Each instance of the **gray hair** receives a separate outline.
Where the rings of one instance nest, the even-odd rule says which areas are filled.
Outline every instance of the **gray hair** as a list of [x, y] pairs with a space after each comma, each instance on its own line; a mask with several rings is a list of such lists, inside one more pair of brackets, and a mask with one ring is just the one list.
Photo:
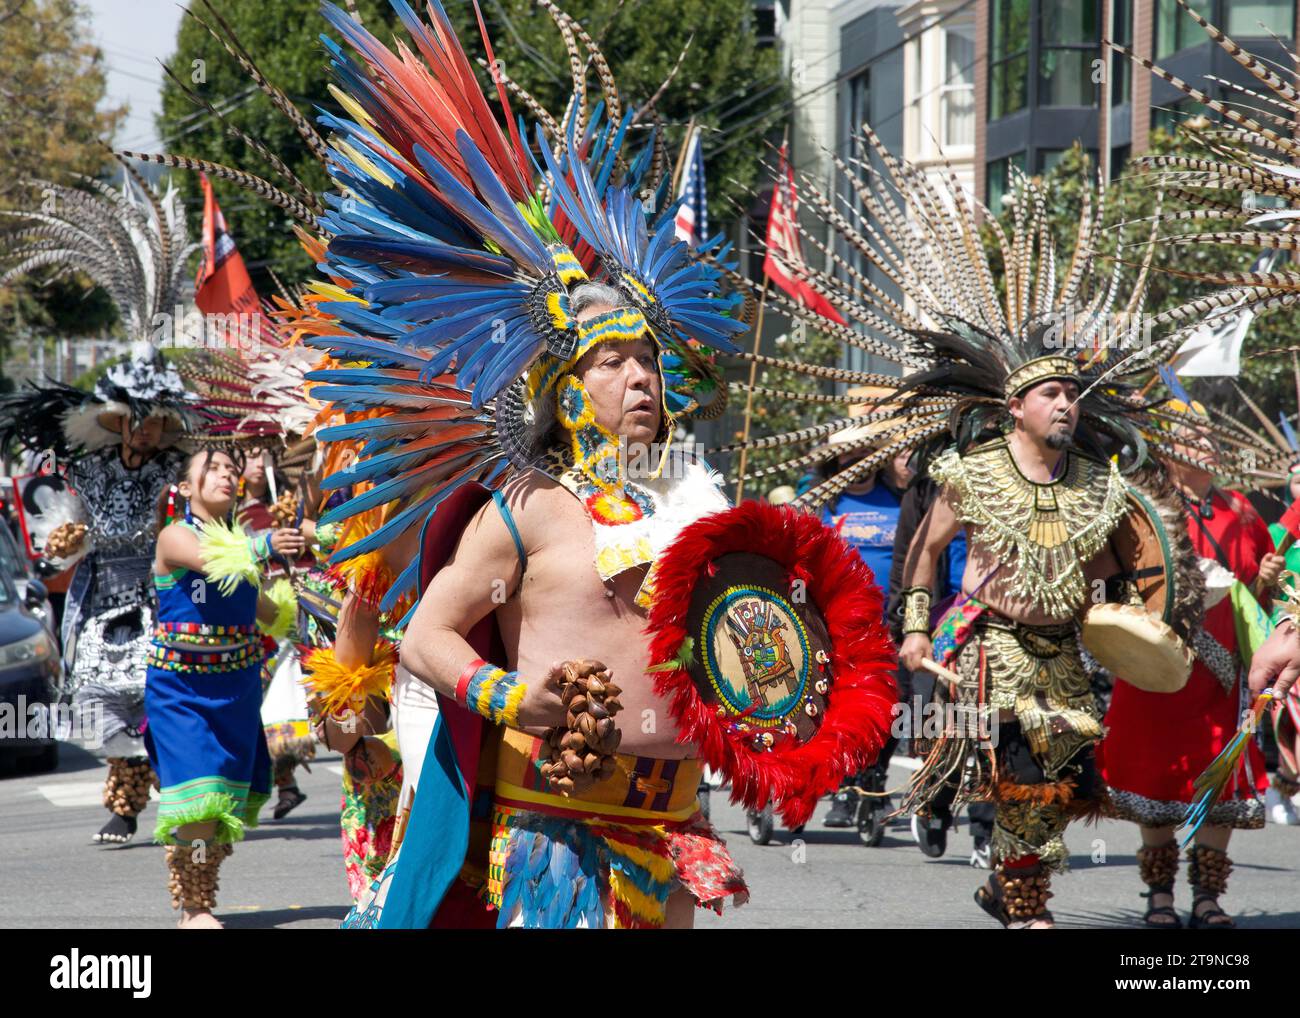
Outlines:
[[527, 454], [529, 458], [542, 456], [558, 439], [559, 425], [555, 416], [557, 402], [553, 387], [542, 391], [525, 409], [523, 416], [524, 440], [527, 444]]
[[[561, 429], [555, 417], [556, 395], [553, 388], [548, 388], [537, 396], [523, 413], [524, 437], [530, 456], [539, 456], [561, 439], [559, 433]], [[593, 308], [617, 309], [630, 305], [627, 297], [613, 286], [602, 282], [585, 282], [574, 288], [569, 297], [570, 313], [575, 318]]]
[[570, 311], [575, 318], [591, 308], [602, 306], [615, 309], [625, 306], [628, 302], [622, 293], [609, 284], [598, 282], [585, 282], [576, 287], [570, 295]]

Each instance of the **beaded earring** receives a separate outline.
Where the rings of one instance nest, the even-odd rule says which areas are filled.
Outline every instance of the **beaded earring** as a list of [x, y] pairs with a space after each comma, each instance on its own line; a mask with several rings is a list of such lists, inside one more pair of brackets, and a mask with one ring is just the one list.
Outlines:
[[169, 525], [175, 521], [178, 515], [176, 503], [176, 496], [178, 492], [178, 487], [174, 484], [169, 486], [164, 516], [164, 526]]

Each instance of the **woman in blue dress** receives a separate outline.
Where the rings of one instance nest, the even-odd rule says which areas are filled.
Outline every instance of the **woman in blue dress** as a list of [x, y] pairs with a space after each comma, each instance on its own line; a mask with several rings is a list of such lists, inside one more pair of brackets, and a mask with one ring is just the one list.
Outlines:
[[208, 449], [189, 456], [182, 476], [163, 494], [153, 572], [158, 598], [157, 625], [150, 654], [145, 700], [148, 716], [147, 747], [162, 788], [155, 840], [166, 844], [173, 907], [181, 909], [180, 927], [221, 927], [214, 915], [217, 869], [247, 828], [256, 825], [257, 812], [269, 795], [270, 763], [260, 716], [263, 634], [283, 636], [297, 615], [291, 586], [281, 580], [266, 593], [259, 590], [271, 549], [267, 537], [250, 538], [231, 521], [240, 468], [228, 452]]

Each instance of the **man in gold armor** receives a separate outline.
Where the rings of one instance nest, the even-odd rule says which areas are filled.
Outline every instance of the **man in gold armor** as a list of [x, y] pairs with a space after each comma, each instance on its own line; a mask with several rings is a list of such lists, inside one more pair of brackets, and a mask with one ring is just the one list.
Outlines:
[[[1005, 390], [1011, 427], [1001, 438], [979, 442], [962, 452], [953, 447], [933, 460], [929, 473], [943, 488], [909, 546], [905, 568], [903, 665], [915, 670], [935, 661], [951, 675], [945, 733], [913, 781], [907, 805], [924, 816], [930, 799], [950, 780], [962, 782], [958, 800], [995, 801], [994, 872], [975, 897], [978, 903], [1007, 926], [1051, 927], [1049, 875], [1066, 867], [1063, 832], [1070, 820], [1099, 811], [1101, 791], [1092, 752], [1101, 735], [1100, 715], [1080, 653], [1076, 621], [1091, 601], [1104, 599], [1106, 580], [1120, 572], [1106, 542], [1125, 512], [1126, 487], [1115, 464], [1089, 456], [1071, 445], [1080, 416], [1078, 363], [1068, 356], [1048, 355], [1027, 362], [1009, 375]], [[963, 527], [970, 547], [960, 597], [932, 630], [931, 594], [940, 553]]]

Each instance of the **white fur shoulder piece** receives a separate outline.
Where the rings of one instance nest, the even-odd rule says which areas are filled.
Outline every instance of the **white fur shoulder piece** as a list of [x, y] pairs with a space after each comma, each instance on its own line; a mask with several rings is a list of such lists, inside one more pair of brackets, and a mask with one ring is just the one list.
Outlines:
[[609, 524], [593, 519], [597, 570], [604, 580], [630, 568], [654, 561], [685, 527], [703, 517], [729, 508], [730, 503], [722, 489], [722, 476], [701, 461], [684, 455], [670, 453], [669, 461], [658, 478], [637, 483], [637, 487], [649, 497], [651, 509], [638, 519], [625, 523]]

